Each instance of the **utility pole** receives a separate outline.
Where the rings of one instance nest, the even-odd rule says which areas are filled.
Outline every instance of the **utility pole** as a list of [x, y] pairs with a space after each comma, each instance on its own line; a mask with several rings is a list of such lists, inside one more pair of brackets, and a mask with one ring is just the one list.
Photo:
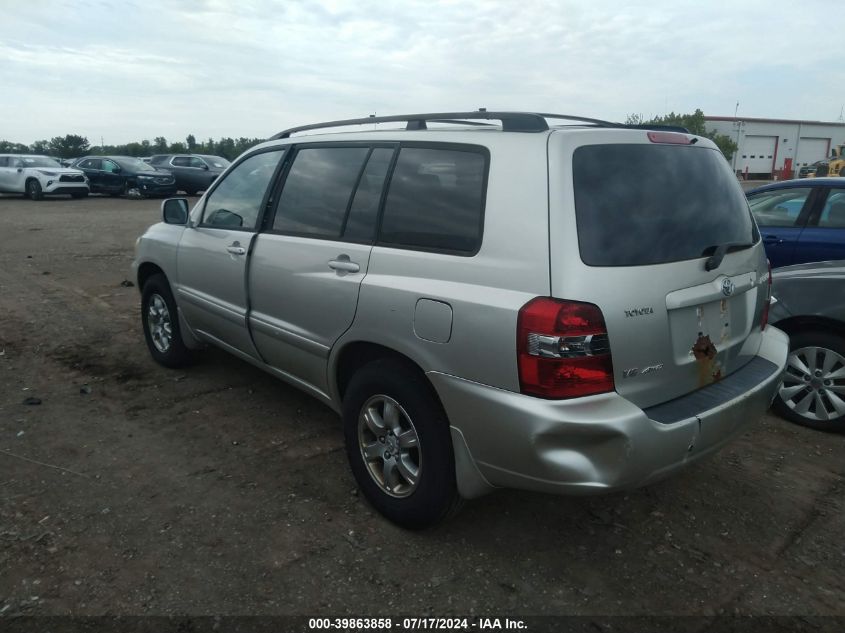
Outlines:
[[736, 168], [737, 158], [739, 154], [740, 136], [741, 131], [744, 126], [744, 122], [738, 120], [737, 115], [739, 104], [738, 100], [735, 109], [734, 120], [733, 125], [736, 130], [736, 142], [737, 148], [734, 153], [733, 162], [733, 168], [735, 174], [736, 172]]

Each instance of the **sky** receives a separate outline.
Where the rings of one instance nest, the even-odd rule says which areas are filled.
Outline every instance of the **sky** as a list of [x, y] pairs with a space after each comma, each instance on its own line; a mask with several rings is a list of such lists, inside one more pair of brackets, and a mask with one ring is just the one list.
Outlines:
[[173, 143], [191, 133], [199, 140], [223, 137], [266, 137], [293, 125], [379, 114], [502, 109], [566, 113], [619, 121], [634, 113], [647, 116], [701, 109], [708, 115], [733, 116], [738, 101], [738, 116], [836, 121], [845, 102], [845, 71], [840, 44], [845, 4], [826, 2], [664, 0], [597, 2], [566, 0], [354, 0], [347, 2], [336, 0], [0, 0], [0, 139], [25, 143], [71, 133], [86, 136], [92, 144], [117, 144], [163, 136]]

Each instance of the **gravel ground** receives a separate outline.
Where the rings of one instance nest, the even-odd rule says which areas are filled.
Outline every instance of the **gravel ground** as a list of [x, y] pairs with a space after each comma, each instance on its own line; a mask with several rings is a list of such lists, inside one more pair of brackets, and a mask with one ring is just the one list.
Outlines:
[[845, 436], [812, 432], [767, 415], [720, 454], [662, 483], [628, 493], [592, 498], [563, 498], [505, 490], [470, 503], [450, 522], [435, 530], [411, 534], [384, 522], [359, 495], [346, 463], [339, 420], [330, 410], [251, 366], [215, 350], [204, 352], [196, 365], [184, 371], [165, 370], [151, 362], [141, 337], [138, 288], [126, 286], [135, 238], [159, 217], [159, 201], [100, 198], [35, 202], [0, 195], [0, 613], [6, 615], [89, 615], [456, 614], [845, 615], [845, 512], [843, 506]]

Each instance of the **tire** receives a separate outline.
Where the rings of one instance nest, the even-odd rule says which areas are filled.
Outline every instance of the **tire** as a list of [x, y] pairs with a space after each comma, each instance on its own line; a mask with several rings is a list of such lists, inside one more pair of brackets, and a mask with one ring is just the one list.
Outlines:
[[822, 431], [845, 431], [845, 338], [820, 331], [804, 331], [791, 335], [789, 359], [786, 374], [773, 404], [776, 413], [794, 423]]
[[37, 179], [31, 179], [26, 182], [26, 196], [30, 199], [34, 201], [38, 201], [43, 199], [43, 192], [40, 183]]
[[158, 274], [150, 277], [143, 286], [141, 311], [144, 336], [150, 352], [154, 360], [165, 367], [173, 368], [182, 367], [190, 362], [190, 352], [184, 344], [181, 334], [176, 305], [168, 281], [163, 275]]
[[[367, 364], [354, 374], [348, 386], [343, 402], [343, 420], [347, 454], [353, 474], [364, 495], [374, 508], [391, 521], [407, 529], [421, 529], [435, 525], [457, 511], [463, 501], [457, 491], [453, 450], [447, 417], [425, 377], [416, 369], [403, 362], [392, 359], [380, 359]], [[372, 460], [364, 457], [365, 447], [370, 447]]]

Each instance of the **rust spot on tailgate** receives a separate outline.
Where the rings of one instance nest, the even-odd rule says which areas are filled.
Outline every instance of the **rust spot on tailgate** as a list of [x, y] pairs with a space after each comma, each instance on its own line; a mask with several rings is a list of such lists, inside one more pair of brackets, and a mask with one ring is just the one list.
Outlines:
[[703, 386], [722, 379], [722, 370], [721, 365], [717, 359], [717, 350], [709, 336], [699, 332], [698, 337], [695, 343], [692, 347], [691, 351], [698, 365], [698, 380], [700, 385]]

